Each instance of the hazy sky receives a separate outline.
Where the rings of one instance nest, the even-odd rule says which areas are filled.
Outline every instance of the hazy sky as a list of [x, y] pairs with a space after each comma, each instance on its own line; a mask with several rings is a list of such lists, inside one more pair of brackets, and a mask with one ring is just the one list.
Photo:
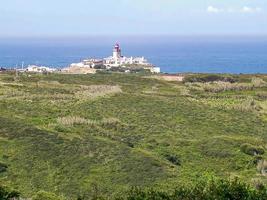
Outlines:
[[160, 35], [164, 34], [171, 35], [219, 34], [242, 34], [246, 35], [253, 34], [267, 34], [267, 0], [0, 0], [0, 36], [68, 36], [109, 35], [148, 35], [146, 34]]

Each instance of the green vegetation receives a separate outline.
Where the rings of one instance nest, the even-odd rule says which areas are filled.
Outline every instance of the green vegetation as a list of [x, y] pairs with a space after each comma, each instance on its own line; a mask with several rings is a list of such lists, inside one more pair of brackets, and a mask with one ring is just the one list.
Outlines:
[[3, 200], [8, 200], [15, 199], [20, 197], [20, 193], [14, 190], [11, 190], [5, 187], [0, 185], [0, 199]]
[[200, 74], [198, 75], [187, 75], [184, 80], [184, 82], [192, 82], [190, 83], [197, 82], [205, 83], [208, 82], [213, 82], [217, 81], [228, 82], [232, 83], [237, 82], [237, 78], [233, 76], [229, 75], [225, 75], [209, 74]]
[[261, 155], [265, 153], [264, 149], [261, 147], [256, 147], [246, 143], [247, 144], [242, 144], [241, 147], [241, 151], [249, 155]]
[[62, 200], [65, 198], [61, 197], [60, 197], [56, 195], [53, 193], [42, 191], [37, 192], [33, 197], [32, 200]]
[[[267, 161], [267, 75], [188, 75], [183, 82], [169, 82], [157, 79], [149, 75], [139, 74], [99, 73], [94, 75], [34, 74], [20, 74], [17, 78], [14, 73], [0, 73], [0, 182], [21, 192], [22, 196], [43, 199], [76, 199], [80, 197], [93, 198], [94, 196], [117, 197], [127, 193], [133, 187], [140, 187], [127, 199], [140, 199], [137, 195], [149, 195], [153, 193], [165, 196], [154, 199], [175, 199], [184, 194], [190, 199], [204, 191], [209, 192], [202, 199], [216, 199], [223, 190], [239, 195], [236, 189], [250, 188], [244, 194], [248, 200], [252, 196], [266, 195], [266, 190], [254, 190], [252, 186], [266, 184]], [[200, 177], [206, 173], [225, 179], [238, 177], [240, 181], [236, 182], [209, 180], [209, 184], [198, 183]]]
[[[254, 187], [248, 184], [241, 182], [237, 179], [230, 180], [224, 179], [220, 179], [212, 177], [200, 177], [198, 181], [197, 181], [192, 184], [180, 186], [172, 190], [165, 191], [157, 189], [157, 190], [149, 188], [144, 189], [139, 187], [134, 187], [123, 193], [118, 193], [114, 196], [110, 197], [99, 193], [98, 189], [93, 190], [90, 196], [85, 195], [83, 196], [79, 196], [74, 200], [85, 200], [89, 199], [96, 200], [103, 200], [107, 199], [114, 200], [177, 200], [209, 200], [213, 199], [226, 200], [263, 200], [267, 199], [267, 187], [256, 182]], [[54, 193], [43, 191], [39, 191], [30, 199], [35, 200], [63, 200], [70, 199], [62, 196], [58, 196]], [[20, 194], [14, 191], [9, 192], [4, 188], [0, 186], [0, 199], [3, 200], [20, 199]]]
[[6, 164], [2, 163], [0, 163], [0, 173], [6, 172], [8, 167]]
[[148, 190], [138, 189], [134, 189], [127, 193], [126, 197], [117, 198], [123, 200], [143, 200], [145, 199], [150, 200], [154, 199], [161, 200], [211, 200], [215, 199], [222, 200], [262, 200], [267, 198], [267, 188], [259, 184], [257, 189], [253, 188], [247, 184], [242, 183], [237, 180], [238, 179], [232, 180], [210, 179], [205, 181], [201, 180], [193, 185], [184, 186], [177, 188], [171, 192], [166, 192], [157, 190], [153, 190], [149, 189]]

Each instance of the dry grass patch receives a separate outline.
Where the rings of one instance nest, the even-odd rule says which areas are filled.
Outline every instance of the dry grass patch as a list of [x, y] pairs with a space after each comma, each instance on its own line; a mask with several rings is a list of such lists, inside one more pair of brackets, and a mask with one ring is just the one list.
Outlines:
[[238, 104], [232, 106], [233, 109], [241, 111], [259, 111], [261, 110], [261, 106], [259, 106], [253, 98], [247, 98], [246, 100]]
[[[62, 102], [60, 101], [79, 100], [93, 99], [99, 97], [122, 92], [121, 88], [119, 86], [101, 85], [93, 85], [89, 86], [79, 85], [73, 85], [61, 84], [56, 81], [40, 81], [27, 87], [31, 89], [38, 87], [42, 92], [30, 93], [25, 90], [19, 90], [15, 88], [9, 87], [0, 83], [0, 99], [16, 99], [33, 101], [36, 100], [57, 101]], [[61, 89], [58, 93], [57, 89]]]
[[266, 175], [267, 171], [267, 161], [265, 160], [260, 160], [257, 165], [257, 169], [262, 175]]
[[90, 120], [83, 118], [82, 118], [78, 116], [69, 116], [65, 117], [61, 117], [57, 119], [57, 122], [62, 125], [66, 126], [83, 125], [83, 124], [88, 125], [96, 124], [98, 122], [96, 121]]
[[182, 96], [189, 97], [193, 96], [190, 94], [190, 90], [188, 88], [184, 87], [180, 87], [179, 89], [180, 91], [180, 95]]
[[120, 86], [102, 85], [97, 85], [85, 86], [83, 85], [79, 87], [81, 90], [76, 92], [75, 95], [77, 98], [82, 99], [95, 98], [112, 94], [121, 93], [122, 91], [120, 87]]
[[87, 119], [77, 116], [67, 116], [65, 117], [60, 117], [57, 119], [57, 123], [61, 125], [67, 126], [82, 125], [91, 125], [89, 126], [97, 125], [101, 125], [105, 126], [110, 125], [115, 125], [121, 122], [120, 121], [120, 120], [116, 118], [105, 118], [101, 120], [93, 120]]
[[[198, 98], [192, 97], [194, 96], [187, 95], [188, 98], [186, 98], [192, 102], [194, 102], [201, 103], [209, 106], [213, 108], [225, 109], [230, 110], [235, 110], [243, 112], [259, 112], [263, 113], [263, 109], [262, 104], [258, 101], [256, 101], [253, 97], [241, 98], [236, 97], [236, 98], [231, 99], [220, 97], [221, 98], [216, 97]], [[185, 95], [183, 96], [186, 96], [186, 92]]]
[[120, 123], [120, 120], [116, 118], [104, 118], [101, 122], [101, 124], [105, 125], [116, 124]]
[[182, 75], [162, 75], [160, 78], [166, 81], [171, 81], [182, 82], [184, 80], [184, 76]]
[[195, 90], [209, 92], [217, 93], [227, 91], [234, 91], [251, 90], [255, 88], [267, 87], [267, 83], [263, 80], [259, 78], [257, 78], [253, 77], [250, 83], [233, 83], [221, 81], [210, 82], [202, 83], [201, 82], [191, 83], [189, 82], [184, 85], [188, 86], [191, 90]]
[[8, 83], [0, 81], [0, 86], [13, 86], [22, 87], [25, 85], [23, 84], [14, 82]]
[[39, 87], [44, 88], [62, 88], [66, 86], [65, 84], [62, 84], [57, 81], [46, 81], [40, 80], [42, 81], [39, 81], [35, 84]]
[[32, 94], [22, 91], [20, 91], [16, 89], [8, 88], [3, 89], [5, 90], [0, 90], [0, 99], [6, 99], [4, 100], [10, 99], [8, 100], [17, 99], [26, 99], [30, 97], [31, 95]]

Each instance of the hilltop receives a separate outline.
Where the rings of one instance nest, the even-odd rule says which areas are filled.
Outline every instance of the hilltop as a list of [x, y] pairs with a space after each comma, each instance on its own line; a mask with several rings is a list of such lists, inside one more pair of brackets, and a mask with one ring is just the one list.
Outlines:
[[210, 75], [198, 74], [186, 75], [183, 82], [165, 80], [154, 75], [140, 74], [101, 73], [87, 75], [47, 74], [34, 74], [22, 73], [17, 76], [13, 73], [3, 72], [0, 77], [0, 182], [18, 190], [25, 196], [31, 196], [41, 190], [73, 198], [91, 193], [93, 189], [97, 189], [99, 193], [111, 195], [128, 189], [133, 186], [160, 188], [164, 190], [173, 189], [180, 184], [188, 184], [204, 174], [211, 174], [223, 178], [236, 177], [252, 185], [259, 182], [266, 183], [267, 159], [266, 149], [267, 131], [267, 75]]

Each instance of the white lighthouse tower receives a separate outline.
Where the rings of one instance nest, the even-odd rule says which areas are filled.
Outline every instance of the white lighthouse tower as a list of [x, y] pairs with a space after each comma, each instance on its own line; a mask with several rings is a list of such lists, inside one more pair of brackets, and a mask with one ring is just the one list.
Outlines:
[[121, 58], [121, 51], [120, 46], [117, 42], [113, 50], [113, 58], [117, 60]]

